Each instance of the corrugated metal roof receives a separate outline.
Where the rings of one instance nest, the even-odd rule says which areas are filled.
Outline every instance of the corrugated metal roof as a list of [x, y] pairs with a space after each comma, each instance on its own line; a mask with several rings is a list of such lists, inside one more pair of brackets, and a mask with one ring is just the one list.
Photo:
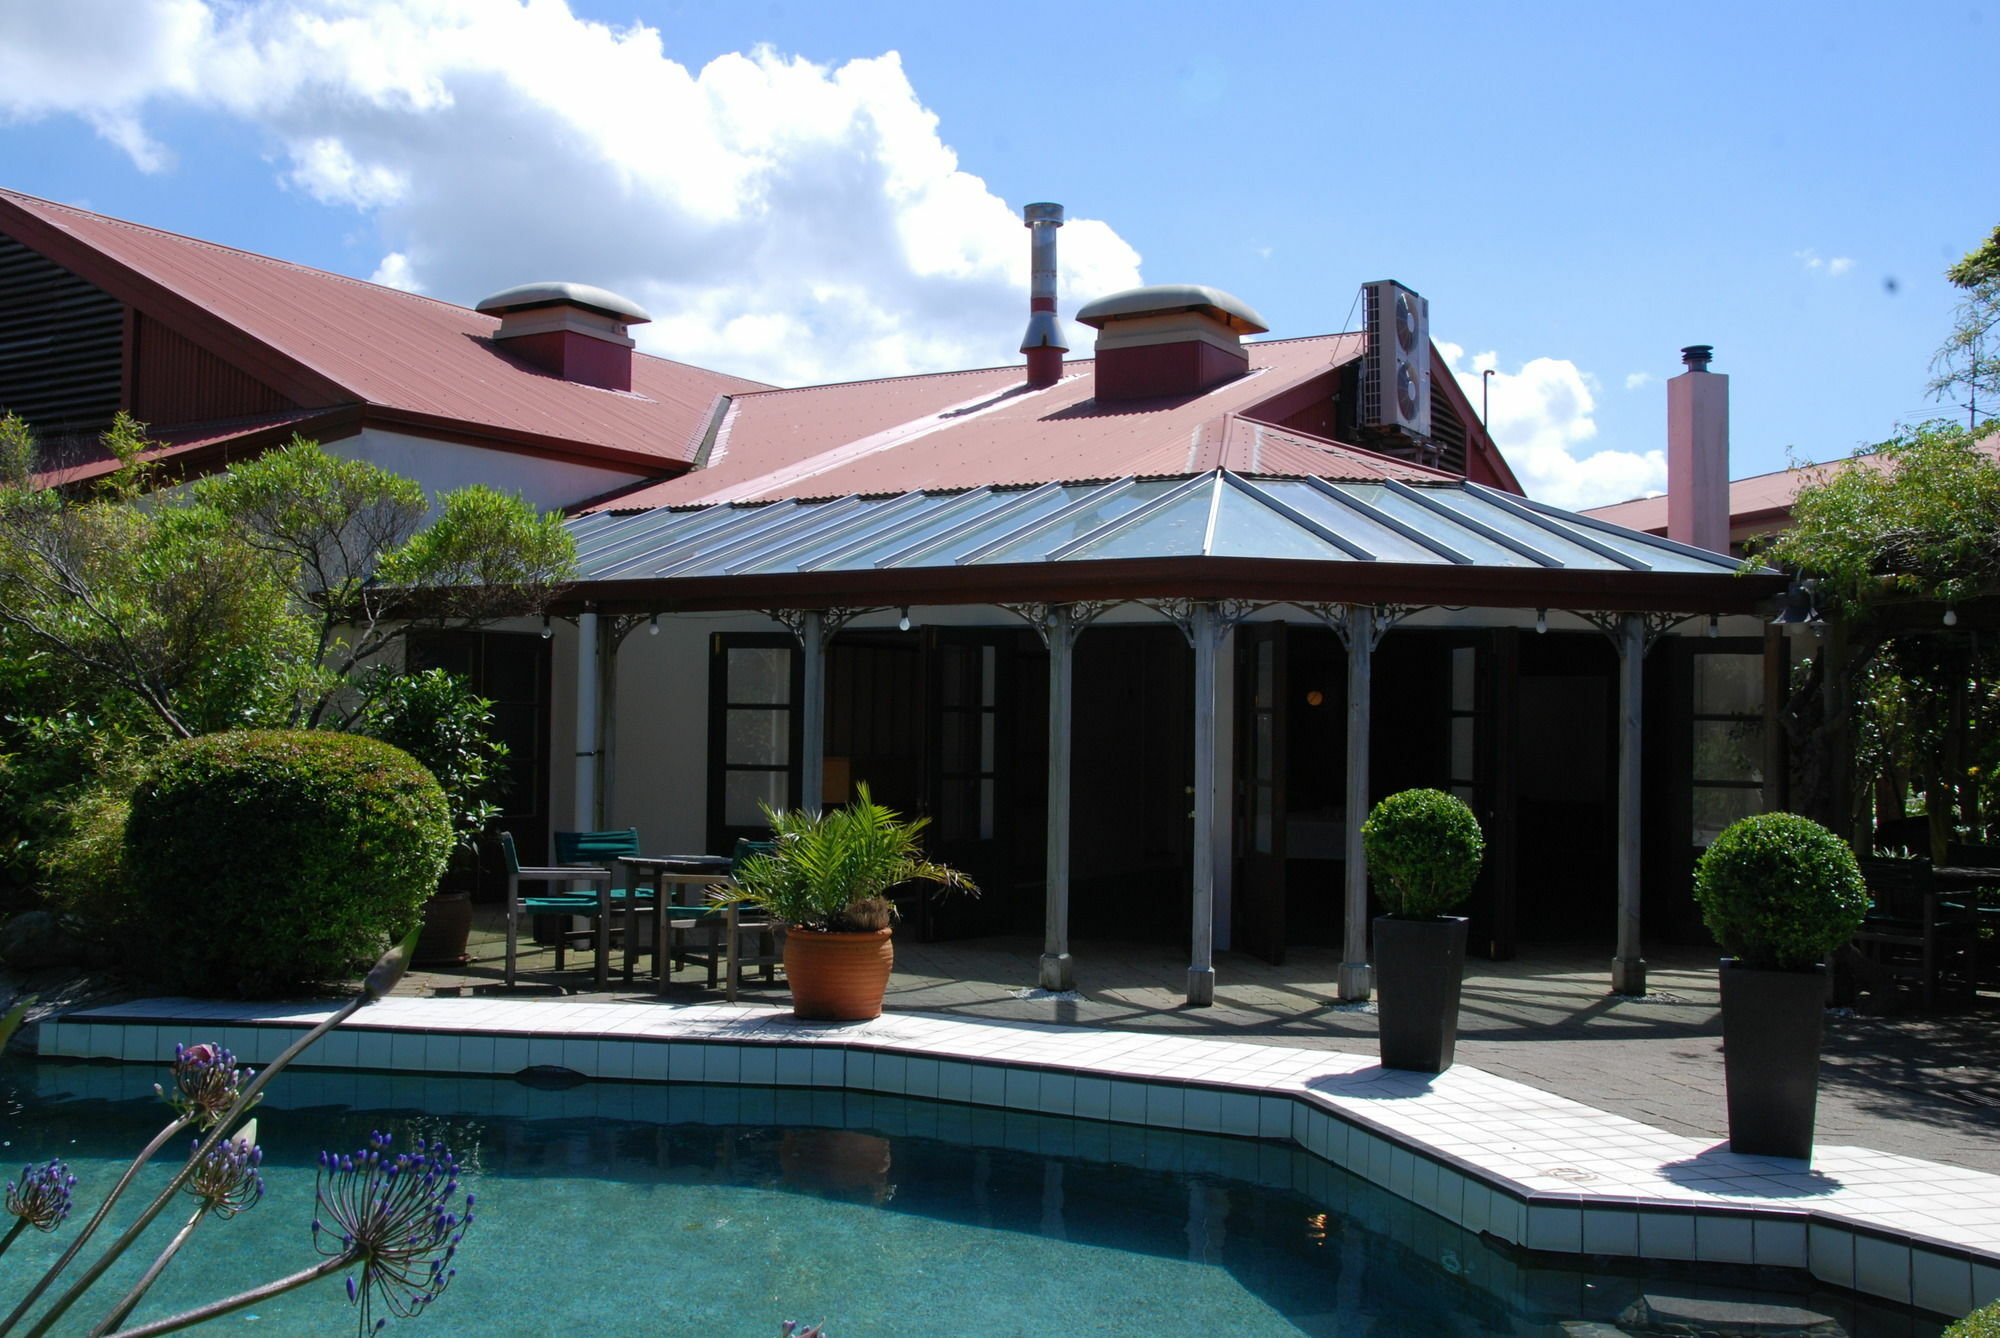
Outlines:
[[1217, 467], [1341, 478], [1444, 479], [1450, 475], [1241, 417], [1299, 384], [1362, 355], [1362, 335], [1347, 334], [1247, 344], [1251, 374], [1187, 397], [1099, 403], [1094, 396], [1093, 362], [1067, 362], [1063, 380], [1045, 389], [1027, 389], [1020, 366], [735, 396], [706, 469], [597, 504], [592, 510], [624, 510], [743, 501], [817, 498], [1111, 479], [1132, 475], [1183, 475]]
[[865, 496], [584, 515], [570, 520], [584, 582], [682, 579], [1084, 562], [1103, 559], [1186, 558], [1272, 559], [1313, 563], [1383, 563], [1441, 567], [1727, 576], [1738, 569], [1733, 559], [1602, 523], [1468, 482], [1332, 481], [1316, 477], [1254, 479], [1219, 469], [1176, 478], [1125, 477], [1111, 482]]
[[489, 339], [499, 320], [459, 306], [64, 206], [2, 189], [0, 199], [102, 258], [84, 277], [122, 299], [200, 326], [212, 339], [236, 331], [341, 392], [312, 402], [318, 408], [349, 398], [426, 419], [547, 439], [584, 453], [678, 468], [692, 461], [717, 395], [765, 388], [759, 383], [641, 354], [634, 357], [632, 393], [610, 391], [562, 380], [496, 350]]

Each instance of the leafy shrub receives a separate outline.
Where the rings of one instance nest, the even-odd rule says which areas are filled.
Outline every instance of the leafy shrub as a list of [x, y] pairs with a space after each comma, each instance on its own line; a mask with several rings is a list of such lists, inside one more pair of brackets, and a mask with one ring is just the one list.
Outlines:
[[464, 678], [439, 668], [417, 673], [399, 674], [385, 672], [353, 731], [381, 740], [408, 753], [437, 778], [445, 794], [455, 841], [460, 849], [474, 849], [478, 836], [497, 811], [490, 799], [500, 780], [508, 749], [489, 734], [493, 702], [472, 692]]
[[1361, 829], [1369, 870], [1378, 877], [1377, 890], [1391, 914], [1413, 917], [1438, 916], [1468, 895], [1483, 860], [1483, 833], [1473, 812], [1456, 796], [1433, 789], [1413, 789], [1388, 796], [1376, 804]]
[[1949, 1326], [1941, 1333], [1940, 1338], [2000, 1338], [2000, 1302], [1994, 1302], [1973, 1311]]
[[1719, 944], [1746, 966], [1761, 969], [1810, 970], [1851, 937], [1861, 925], [1870, 901], [1854, 852], [1832, 832], [1810, 819], [1790, 813], [1770, 813], [1741, 819], [1718, 836], [1696, 865], [1695, 894], [1708, 928]]
[[874, 803], [866, 783], [857, 785], [853, 803], [818, 813], [764, 810], [773, 832], [773, 853], [748, 857], [734, 875], [736, 890], [723, 898], [755, 903], [795, 928], [848, 932], [869, 932], [886, 927], [894, 911], [886, 896], [897, 885], [919, 879], [976, 895], [974, 882], [960, 871], [924, 860], [919, 836], [929, 819], [902, 820], [896, 811]]
[[437, 781], [407, 754], [377, 740], [322, 731], [244, 731], [205, 736], [172, 745], [133, 796], [124, 845], [136, 906], [159, 950], [146, 967], [178, 988], [205, 994], [269, 995], [299, 984], [346, 976], [417, 922], [419, 907], [435, 888], [452, 843], [446, 802]]

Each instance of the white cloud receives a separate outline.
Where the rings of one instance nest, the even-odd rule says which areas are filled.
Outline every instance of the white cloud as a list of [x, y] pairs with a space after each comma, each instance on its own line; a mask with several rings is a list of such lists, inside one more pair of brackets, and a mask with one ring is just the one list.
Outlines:
[[1639, 371], [1627, 375], [1624, 379], [1624, 386], [1627, 391], [1637, 390], [1654, 383], [1657, 379], [1651, 372]]
[[1602, 449], [1584, 455], [1579, 449], [1597, 435], [1592, 377], [1567, 360], [1542, 357], [1529, 360], [1513, 373], [1502, 369], [1494, 351], [1473, 355], [1465, 366], [1466, 352], [1456, 344], [1437, 344], [1470, 400], [1480, 402], [1482, 372], [1495, 369], [1489, 389], [1490, 433], [1530, 495], [1559, 507], [1578, 509], [1624, 500], [1664, 488], [1666, 467], [1664, 451], [1631, 452]]
[[[1028, 236], [1015, 209], [963, 169], [893, 53], [824, 66], [766, 49], [724, 55], [695, 71], [667, 56], [659, 29], [585, 22], [562, 0], [158, 0], [66, 0], [66, 4], [0, 6], [0, 119], [80, 116], [146, 171], [168, 170], [174, 158], [147, 127], [186, 109], [236, 116], [270, 136], [285, 185], [372, 218], [387, 245], [374, 279], [467, 303], [513, 283], [555, 278], [597, 283], [639, 301], [657, 320], [634, 331], [643, 349], [784, 384], [1011, 362], [1026, 315]], [[1064, 307], [1140, 282], [1138, 253], [1103, 222], [1077, 218], [1061, 231]]]
[[1807, 271], [1823, 273], [1829, 277], [1841, 277], [1853, 268], [1855, 261], [1849, 257], [1822, 258], [1813, 247], [1793, 252], [1794, 258], [1798, 260]]

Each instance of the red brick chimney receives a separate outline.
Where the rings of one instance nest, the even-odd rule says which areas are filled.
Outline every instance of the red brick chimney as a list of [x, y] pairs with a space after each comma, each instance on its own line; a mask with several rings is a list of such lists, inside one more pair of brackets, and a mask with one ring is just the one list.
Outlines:
[[1159, 285], [1128, 290], [1097, 299], [1078, 310], [1075, 320], [1099, 329], [1095, 345], [1095, 395], [1100, 400], [1121, 400], [1194, 394], [1210, 386], [1244, 374], [1249, 366], [1241, 335], [1265, 332], [1269, 327], [1256, 312], [1234, 296], [1204, 285]]
[[514, 286], [491, 295], [477, 305], [478, 312], [500, 316], [500, 328], [491, 335], [497, 347], [547, 372], [567, 380], [615, 391], [630, 391], [633, 341], [626, 333], [628, 326], [651, 321], [648, 313], [627, 299], [591, 285], [562, 282], [542, 282]]
[[1713, 347], [1699, 344], [1681, 350], [1688, 371], [1668, 381], [1668, 538], [1725, 555], [1730, 551], [1730, 510], [1728, 468], [1728, 376], [1708, 371]]

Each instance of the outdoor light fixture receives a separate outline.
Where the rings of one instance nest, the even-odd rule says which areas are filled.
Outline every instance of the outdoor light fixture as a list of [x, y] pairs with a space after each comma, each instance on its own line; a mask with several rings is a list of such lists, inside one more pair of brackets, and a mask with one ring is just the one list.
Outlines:
[[553, 635], [550, 616], [545, 614], [542, 621], [541, 635], [543, 639], [551, 639]]
[[1718, 615], [1711, 613], [1708, 618], [1704, 634], [1707, 638], [1713, 639], [1719, 636], [1719, 619]]
[[1948, 606], [1943, 615], [1942, 621], [1945, 626], [1949, 627], [1956, 626], [1958, 619], [1955, 608]]
[[1537, 610], [1535, 630], [1538, 634], [1545, 634], [1548, 629], [1547, 610], [1543, 608]]
[[657, 636], [660, 630], [659, 621], [659, 614], [652, 615], [649, 621], [648, 634], [651, 636]]
[[908, 606], [902, 606], [901, 610], [901, 614], [898, 625], [899, 630], [906, 632], [911, 629], [911, 622]]

